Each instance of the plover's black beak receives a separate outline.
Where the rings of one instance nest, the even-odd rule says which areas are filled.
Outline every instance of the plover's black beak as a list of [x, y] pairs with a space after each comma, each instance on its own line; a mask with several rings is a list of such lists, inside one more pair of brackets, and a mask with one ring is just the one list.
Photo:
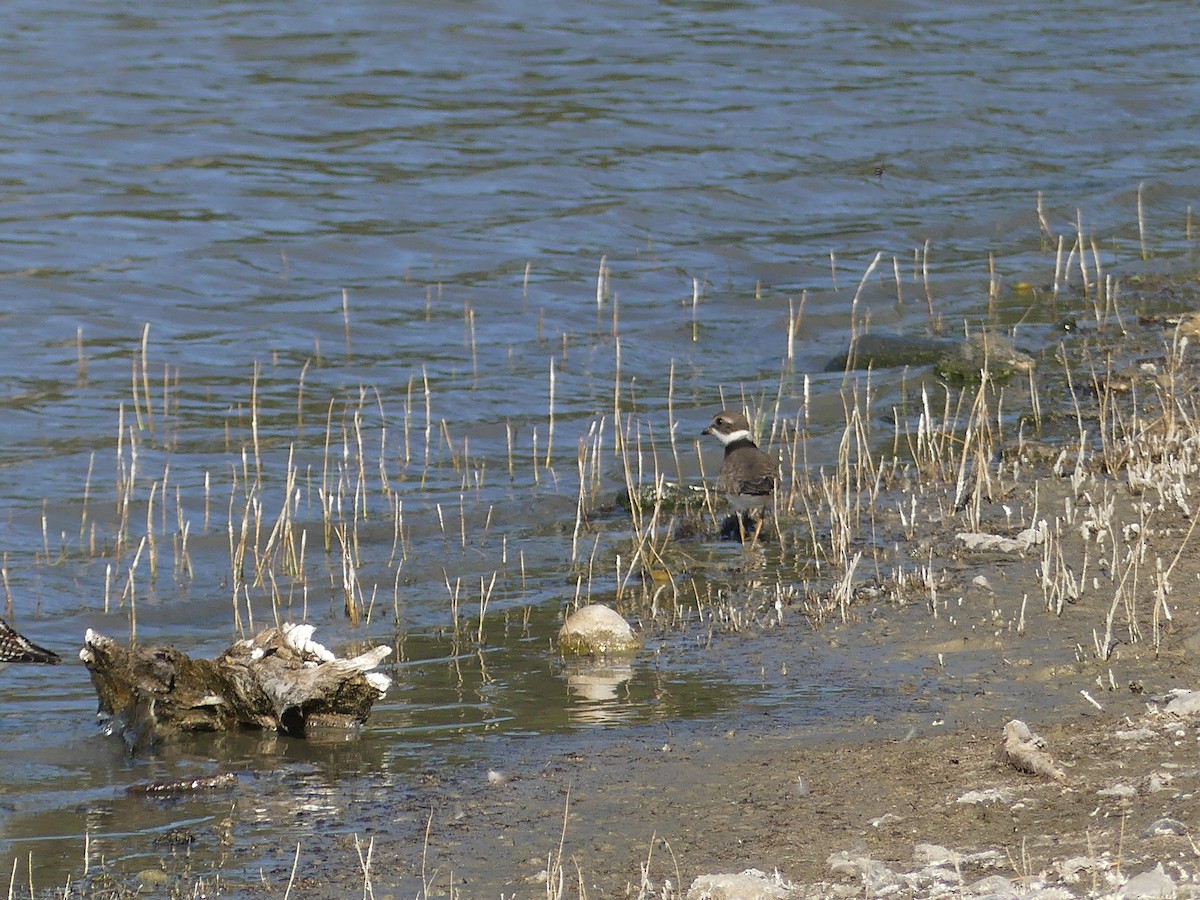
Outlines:
[[713, 434], [713, 430], [711, 425], [704, 429], [701, 433], [703, 435], [709, 435]]

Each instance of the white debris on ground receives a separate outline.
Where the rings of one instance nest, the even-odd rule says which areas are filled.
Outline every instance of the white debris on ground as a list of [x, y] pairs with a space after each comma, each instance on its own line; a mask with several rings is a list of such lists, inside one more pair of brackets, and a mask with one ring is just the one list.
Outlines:
[[[1011, 859], [998, 851], [959, 853], [939, 845], [917, 844], [913, 860], [921, 867], [900, 872], [866, 855], [843, 851], [829, 856], [830, 873], [841, 880], [802, 884], [792, 883], [777, 871], [770, 875], [753, 868], [737, 873], [702, 875], [693, 880], [684, 900], [815, 900], [821, 898], [893, 897], [938, 900], [969, 897], [990, 900], [1071, 900], [1084, 896], [1098, 900], [1138, 900], [1200, 896], [1200, 885], [1179, 883], [1164, 871], [1163, 863], [1131, 877], [1121, 874], [1118, 860], [1104, 855], [1098, 858], [1076, 857], [1059, 862], [1050, 870], [1037, 876], [1011, 877]], [[992, 868], [994, 874], [978, 874]]]
[[783, 880], [778, 871], [769, 876], [760, 870], [751, 868], [735, 874], [720, 874], [700, 876], [693, 881], [686, 894], [686, 900], [782, 900], [801, 895], [793, 893], [798, 887]]
[[1000, 788], [990, 788], [986, 789], [967, 791], [955, 801], [960, 804], [972, 805], [989, 804], [1009, 804], [1012, 799], [1012, 793], [1008, 790]]
[[793, 884], [778, 872], [769, 877], [756, 868], [739, 873], [700, 876], [694, 880], [686, 895], [686, 900], [812, 900], [818, 898], [892, 897], [941, 899], [967, 896], [994, 898], [1019, 897], [1037, 900], [1069, 900], [1075, 896], [1071, 890], [1034, 879], [1015, 880], [998, 873], [969, 880], [964, 877], [964, 869], [994, 868], [1003, 871], [1011, 871], [1007, 857], [995, 850], [962, 855], [939, 845], [921, 844], [916, 847], [915, 860], [922, 867], [906, 872], [898, 872], [882, 862], [865, 855], [843, 851], [832, 855], [828, 861], [831, 873], [842, 880], [809, 884]]
[[1036, 527], [1024, 529], [1013, 537], [981, 532], [959, 532], [955, 537], [969, 550], [995, 552], [1007, 554], [1020, 554], [1044, 543], [1048, 529], [1047, 523], [1043, 520]]

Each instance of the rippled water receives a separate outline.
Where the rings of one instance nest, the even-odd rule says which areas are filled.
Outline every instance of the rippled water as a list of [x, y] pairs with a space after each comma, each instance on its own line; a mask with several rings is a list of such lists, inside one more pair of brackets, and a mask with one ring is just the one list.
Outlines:
[[[235, 635], [229, 541], [255, 496], [269, 528], [280, 514], [289, 459], [298, 473], [294, 518], [307, 533], [308, 578], [275, 585], [284, 614], [307, 614], [327, 643], [394, 641], [397, 684], [350, 755], [251, 739], [151, 761], [128, 761], [118, 741], [96, 739], [94, 697], [82, 667], [4, 673], [5, 840], [15, 857], [32, 850], [42, 886], [80, 871], [84, 830], [105, 835], [112, 858], [161, 853], [148, 836], [195, 813], [123, 798], [126, 784], [223, 762], [259, 774], [312, 764], [352, 792], [352, 776], [487, 759], [489, 734], [543, 736], [602, 722], [656, 723], [781, 702], [783, 719], [799, 725], [844, 714], [842, 690], [886, 716], [892, 673], [806, 671], [802, 635], [790, 650], [792, 678], [781, 688], [736, 647], [716, 666], [707, 625], [662, 634], [604, 704], [573, 694], [548, 648], [558, 609], [577, 594], [579, 568], [571, 568], [579, 438], [615, 405], [640, 416], [647, 447], [676, 430], [684, 479], [701, 477], [694, 438], [724, 394], [796, 408], [811, 374], [812, 463], [827, 460], [842, 412], [835, 382], [818, 374], [844, 340], [855, 286], [877, 252], [883, 254], [858, 311], [887, 329], [923, 331], [929, 310], [917, 260], [928, 248], [930, 303], [949, 331], [985, 310], [991, 253], [1000, 279], [1050, 281], [1054, 241], [1039, 230], [1038, 193], [1052, 232], [1074, 234], [1077, 213], [1114, 267], [1138, 259], [1137, 194], [1142, 183], [1147, 242], [1159, 260], [1185, 254], [1195, 193], [1199, 21], [1185, 3], [1101, 3], [1086, 10], [1036, 3], [523, 3], [298, 3], [8, 3], [0, 15], [0, 71], [4, 72], [0, 267], [4, 443], [0, 450], [1, 540], [13, 618], [24, 632], [72, 657], [85, 627], [126, 636], [135, 596], [138, 638], [214, 654]], [[322, 491], [370, 482], [359, 572], [372, 621], [355, 629], [344, 621], [336, 561], [323, 553]], [[237, 602], [243, 622], [271, 620], [271, 585], [257, 584]], [[127, 538], [120, 542], [119, 483], [134, 484]], [[791, 370], [784, 366], [788, 319], [804, 306]], [[403, 539], [398, 546], [382, 481], [403, 505]], [[604, 489], [620, 484], [608, 421]], [[481, 632], [471, 623], [492, 574], [498, 575]], [[449, 638], [453, 603], [474, 640]], [[614, 560], [605, 555], [600, 590], [612, 591]], [[1026, 310], [1033, 329], [1054, 315]], [[339, 515], [354, 521], [353, 488]]]

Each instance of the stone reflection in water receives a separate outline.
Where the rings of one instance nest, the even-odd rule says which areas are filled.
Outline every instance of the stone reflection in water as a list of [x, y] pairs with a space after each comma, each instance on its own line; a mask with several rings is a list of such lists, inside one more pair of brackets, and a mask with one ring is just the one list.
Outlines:
[[565, 668], [568, 694], [582, 702], [570, 703], [567, 708], [569, 721], [581, 724], [599, 724], [624, 718], [625, 703], [618, 701], [618, 694], [623, 685], [633, 678], [633, 667], [628, 663], [600, 663], [585, 660], [568, 663]]

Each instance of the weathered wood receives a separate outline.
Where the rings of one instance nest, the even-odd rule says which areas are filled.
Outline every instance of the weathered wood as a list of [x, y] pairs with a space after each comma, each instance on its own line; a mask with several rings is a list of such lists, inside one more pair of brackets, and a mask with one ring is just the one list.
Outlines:
[[1066, 776], [1064, 772], [1046, 750], [1045, 740], [1033, 733], [1023, 721], [1015, 719], [1006, 724], [1001, 740], [997, 748], [997, 758], [1022, 773], [1047, 777], [1060, 781], [1065, 780]]
[[371, 671], [391, 650], [380, 646], [351, 659], [339, 659], [311, 638], [313, 626], [286, 625], [268, 629], [252, 639], [236, 642], [215, 660], [194, 659], [173, 647], [128, 648], [89, 629], [80, 656], [88, 668], [99, 698], [99, 713], [110, 716], [113, 727], [137, 750], [181, 734], [247, 727], [274, 730], [303, 737], [314, 727], [346, 727], [366, 721], [374, 702], [385, 692], [391, 681], [381, 673]]

